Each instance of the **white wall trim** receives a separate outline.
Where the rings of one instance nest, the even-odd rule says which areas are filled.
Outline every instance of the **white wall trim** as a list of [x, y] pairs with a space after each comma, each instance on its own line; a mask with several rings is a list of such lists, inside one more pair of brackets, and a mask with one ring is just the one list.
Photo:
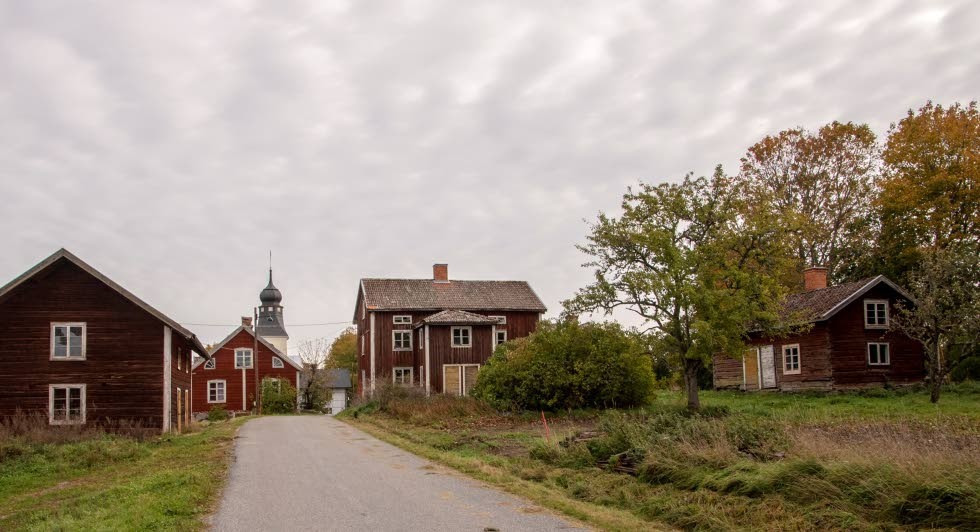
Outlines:
[[370, 389], [372, 396], [375, 390], [376, 370], [376, 360], [375, 321], [375, 314], [373, 311], [370, 315], [370, 372]]
[[425, 325], [424, 330], [424, 334], [425, 366], [425, 387], [427, 395], [431, 393], [431, 381], [430, 376], [431, 372], [430, 351], [430, 338], [429, 325]]
[[171, 419], [172, 373], [172, 329], [168, 326], [164, 326], [163, 343], [163, 413], [162, 432], [168, 432], [171, 427]]

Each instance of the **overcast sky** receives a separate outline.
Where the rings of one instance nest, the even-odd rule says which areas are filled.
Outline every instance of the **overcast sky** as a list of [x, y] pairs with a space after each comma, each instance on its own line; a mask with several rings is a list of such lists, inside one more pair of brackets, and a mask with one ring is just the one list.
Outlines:
[[[880, 136], [909, 108], [931, 99], [944, 104], [980, 97], [980, 2], [957, 2], [773, 2], [533, 1], [307, 2], [268, 1], [100, 2], [0, 0], [0, 285], [64, 246], [177, 321], [195, 324], [234, 324], [258, 302], [270, 251], [292, 341], [336, 334], [344, 325], [302, 327], [298, 324], [350, 321], [360, 277], [429, 277], [432, 262], [447, 262], [453, 278], [528, 280], [555, 316], [560, 303], [591, 278], [575, 245], [599, 210], [614, 211], [627, 184], [678, 179], [689, 171], [707, 175], [718, 162], [733, 171], [746, 148], [764, 135], [795, 126], [815, 128], [831, 120], [868, 122]], [[221, 339], [231, 327], [190, 326], [205, 342]]]

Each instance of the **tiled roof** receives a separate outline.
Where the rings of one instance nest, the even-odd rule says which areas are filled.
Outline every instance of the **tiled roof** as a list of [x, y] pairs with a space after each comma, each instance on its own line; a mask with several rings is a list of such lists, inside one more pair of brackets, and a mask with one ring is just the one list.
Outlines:
[[430, 279], [362, 279], [361, 283], [366, 307], [370, 310], [501, 310], [546, 312], [546, 308], [526, 281], [486, 281], [454, 280], [447, 282], [435, 282]]
[[810, 321], [821, 321], [829, 318], [848, 303], [882, 282], [889, 285], [902, 295], [910, 300], [912, 299], [907, 293], [884, 276], [877, 276], [856, 281], [805, 292], [789, 295], [784, 302], [784, 313], [788, 316], [795, 315]]
[[423, 324], [482, 324], [491, 325], [499, 323], [499, 318], [493, 318], [461, 310], [445, 310], [423, 319], [418, 323]]

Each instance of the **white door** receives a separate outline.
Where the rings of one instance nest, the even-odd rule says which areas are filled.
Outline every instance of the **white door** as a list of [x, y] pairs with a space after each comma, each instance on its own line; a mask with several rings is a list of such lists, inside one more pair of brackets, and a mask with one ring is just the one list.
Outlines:
[[759, 351], [761, 375], [762, 379], [762, 388], [776, 388], [776, 380], [774, 358], [774, 349], [772, 345], [768, 345], [766, 346], [762, 346]]
[[346, 389], [333, 389], [332, 392], [330, 407], [331, 405], [331, 414], [336, 415], [345, 409], [346, 405]]

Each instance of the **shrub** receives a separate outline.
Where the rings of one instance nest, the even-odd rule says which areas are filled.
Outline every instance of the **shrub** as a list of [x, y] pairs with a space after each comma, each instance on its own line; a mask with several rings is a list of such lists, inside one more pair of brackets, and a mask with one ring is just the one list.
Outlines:
[[646, 355], [636, 338], [616, 324], [579, 323], [575, 320], [565, 320], [557, 323], [543, 322], [534, 334], [502, 345], [482, 369], [472, 394], [497, 408], [506, 409], [556, 410], [561, 409], [626, 407], [646, 404], [653, 390], [655, 380], [650, 357]]
[[262, 380], [262, 410], [264, 414], [288, 414], [296, 412], [297, 391], [287, 380], [267, 377]]
[[229, 414], [227, 410], [221, 405], [216, 405], [211, 407], [208, 414], [208, 420], [212, 422], [220, 421], [224, 421], [229, 419]]

